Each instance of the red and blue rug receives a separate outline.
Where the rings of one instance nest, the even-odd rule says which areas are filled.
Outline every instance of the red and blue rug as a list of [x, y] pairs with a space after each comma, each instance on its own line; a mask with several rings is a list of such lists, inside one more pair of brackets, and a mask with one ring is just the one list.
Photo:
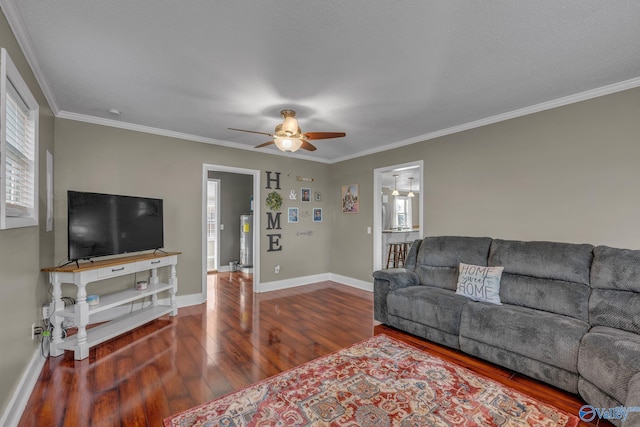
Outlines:
[[213, 426], [349, 426], [353, 427], [416, 426], [506, 426], [579, 426], [579, 417], [568, 414], [464, 368], [440, 359], [384, 335], [379, 335], [372, 338], [300, 366], [223, 397], [164, 419], [164, 427]]

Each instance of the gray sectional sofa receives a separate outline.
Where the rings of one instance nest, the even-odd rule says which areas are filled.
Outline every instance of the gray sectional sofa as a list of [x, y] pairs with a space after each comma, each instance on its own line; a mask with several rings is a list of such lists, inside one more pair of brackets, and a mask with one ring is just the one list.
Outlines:
[[[408, 254], [404, 268], [374, 271], [374, 296], [375, 318], [379, 322], [478, 357], [581, 396], [589, 404], [596, 408], [632, 407], [640, 410], [640, 251], [570, 243], [512, 241], [478, 237], [440, 236], [415, 241]], [[503, 267], [499, 288], [500, 304], [477, 301], [456, 293], [460, 263], [482, 266]], [[640, 426], [640, 412], [629, 412], [625, 421], [611, 420], [615, 425]]]

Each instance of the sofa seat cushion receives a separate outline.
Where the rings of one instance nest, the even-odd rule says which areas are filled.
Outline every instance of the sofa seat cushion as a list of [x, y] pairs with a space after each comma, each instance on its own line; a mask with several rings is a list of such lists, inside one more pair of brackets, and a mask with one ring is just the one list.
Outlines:
[[640, 372], [640, 335], [625, 331], [603, 326], [595, 326], [583, 338], [579, 354], [578, 369], [581, 376], [618, 401], [622, 403], [626, 402], [627, 398], [629, 382], [634, 375]]
[[524, 307], [514, 306], [504, 304], [500, 306], [479, 302], [471, 302], [463, 307], [460, 325], [460, 336], [488, 344], [493, 347], [499, 348], [573, 373], [577, 373], [578, 352], [580, 341], [589, 328], [587, 323], [577, 319]]
[[437, 329], [452, 335], [458, 336], [462, 307], [470, 300], [464, 296], [456, 295], [454, 291], [428, 286], [414, 286], [395, 290], [389, 293], [387, 300], [389, 314]]

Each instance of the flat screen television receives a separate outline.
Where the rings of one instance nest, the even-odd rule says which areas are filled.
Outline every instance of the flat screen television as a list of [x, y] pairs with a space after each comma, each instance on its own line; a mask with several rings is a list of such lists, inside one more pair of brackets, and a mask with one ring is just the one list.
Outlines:
[[72, 191], [68, 191], [68, 257], [70, 261], [74, 261], [96, 257], [159, 249], [164, 246], [163, 235], [163, 200], [161, 199]]

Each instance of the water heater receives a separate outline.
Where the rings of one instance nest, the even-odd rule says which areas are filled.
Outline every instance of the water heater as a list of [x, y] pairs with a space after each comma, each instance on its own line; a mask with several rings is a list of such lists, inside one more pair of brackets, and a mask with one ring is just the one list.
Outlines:
[[243, 267], [252, 267], [253, 253], [253, 215], [241, 215], [240, 222], [240, 265]]

